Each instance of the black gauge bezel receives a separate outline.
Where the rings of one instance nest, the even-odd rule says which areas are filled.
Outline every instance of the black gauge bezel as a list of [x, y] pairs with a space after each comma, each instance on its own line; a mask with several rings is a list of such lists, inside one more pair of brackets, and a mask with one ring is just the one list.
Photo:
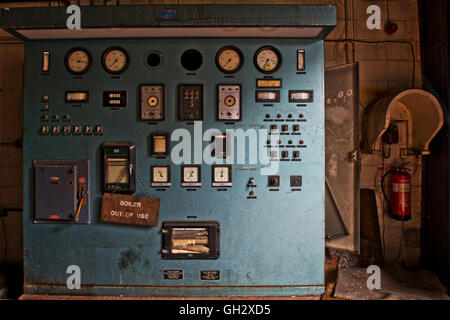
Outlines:
[[[130, 57], [128, 51], [123, 48], [124, 47], [117, 46], [113, 46], [108, 48], [103, 52], [101, 61], [102, 63], [103, 69], [110, 74], [116, 75], [124, 72], [128, 69], [130, 62]], [[105, 59], [106, 61], [106, 57], [112, 50], [117, 50], [121, 51], [125, 54], [126, 58], [126, 62], [124, 66], [120, 70], [116, 71], [110, 71], [106, 65]]]
[[[224, 183], [231, 184], [232, 182], [232, 165], [227, 165], [222, 164], [218, 165], [212, 165], [211, 168], [211, 177], [212, 187], [223, 187], [219, 184]], [[215, 169], [217, 169], [218, 168], [227, 168], [228, 170], [228, 181], [226, 182], [215, 181]], [[214, 184], [218, 184], [219, 185], [214, 185]]]
[[[181, 184], [187, 184], [181, 187], [190, 187], [189, 183], [190, 184], [197, 184], [200, 186], [202, 181], [201, 174], [201, 165], [197, 165], [192, 164], [188, 165], [182, 165], [181, 168]], [[193, 182], [191, 182], [185, 181], [184, 176], [184, 170], [187, 168], [194, 168], [194, 167], [198, 169], [198, 177], [197, 181]]]
[[[164, 61], [164, 56], [161, 51], [155, 50], [154, 50], [147, 52], [144, 56], [144, 63], [146, 67], [152, 70], [158, 69], [159, 68], [163, 65]], [[160, 63], [156, 66], [150, 66], [148, 62], [148, 58], [151, 54], [155, 54], [159, 56], [160, 60]]]
[[[244, 56], [241, 50], [238, 48], [234, 46], [229, 45], [223, 47], [218, 50], [216, 54], [215, 61], [217, 68], [222, 72], [226, 74], [233, 74], [237, 72], [241, 69], [244, 64]], [[237, 68], [233, 70], [226, 70], [221, 67], [219, 61], [219, 57], [222, 52], [223, 52], [227, 50], [232, 50], [238, 53], [238, 54], [240, 58], [240, 62]]]
[[[68, 71], [73, 74], [76, 75], [80, 75], [84, 74], [90, 70], [92, 63], [92, 56], [90, 52], [86, 48], [82, 47], [74, 47], [67, 52], [64, 59], [64, 63], [67, 70]], [[78, 72], [71, 69], [68, 62], [69, 57], [76, 51], [82, 51], [86, 53], [89, 59], [89, 61], [87, 67], [82, 71]]]
[[[263, 46], [258, 49], [255, 53], [253, 59], [254, 64], [256, 69], [260, 72], [264, 74], [271, 74], [277, 72], [280, 68], [282, 64], [282, 56], [280, 51], [276, 48], [272, 46]], [[278, 63], [276, 67], [272, 70], [264, 70], [260, 68], [257, 62], [257, 59], [258, 55], [264, 50], [269, 50], [274, 51], [278, 58]]]

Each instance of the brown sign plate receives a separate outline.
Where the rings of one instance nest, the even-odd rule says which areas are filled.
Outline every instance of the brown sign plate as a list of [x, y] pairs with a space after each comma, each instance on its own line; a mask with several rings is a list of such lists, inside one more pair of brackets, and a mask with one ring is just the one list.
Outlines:
[[220, 280], [220, 271], [218, 270], [210, 270], [206, 271], [201, 271], [201, 280]]
[[183, 270], [164, 270], [164, 279], [177, 280], [183, 279]]
[[156, 198], [152, 198], [135, 196], [120, 194], [104, 193], [102, 201], [101, 220], [107, 222], [122, 224], [145, 226], [157, 226], [158, 222], [159, 209], [160, 205], [160, 199]]

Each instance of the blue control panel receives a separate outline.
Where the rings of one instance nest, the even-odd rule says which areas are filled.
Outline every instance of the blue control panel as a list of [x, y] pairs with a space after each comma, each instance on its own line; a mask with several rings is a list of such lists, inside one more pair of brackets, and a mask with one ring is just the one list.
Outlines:
[[[159, 296], [270, 296], [317, 295], [324, 291], [324, 81], [323, 41], [319, 39], [298, 39], [274, 37], [231, 37], [117, 38], [34, 40], [25, 42], [24, 99], [24, 291], [31, 294]], [[153, 223], [121, 223], [130, 215], [127, 208], [140, 207], [142, 198], [159, 200]], [[130, 201], [121, 200], [123, 211], [105, 209], [105, 195], [130, 197]], [[74, 269], [80, 271], [80, 287], [75, 289], [67, 284]], [[135, 219], [148, 219], [149, 213], [145, 210]]]

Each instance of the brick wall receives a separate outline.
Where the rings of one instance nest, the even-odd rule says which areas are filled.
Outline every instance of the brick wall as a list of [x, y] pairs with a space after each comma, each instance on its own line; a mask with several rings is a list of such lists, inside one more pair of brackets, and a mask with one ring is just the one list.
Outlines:
[[[392, 93], [411, 88], [414, 70], [414, 88], [421, 88], [420, 40], [417, 0], [311, 0], [307, 1], [270, 1], [271, 4], [331, 4], [337, 6], [338, 24], [328, 37], [325, 46], [325, 63], [327, 67], [354, 62], [360, 62], [360, 108], [362, 113], [367, 105], [379, 97]], [[0, 30], [0, 87], [2, 91], [0, 95], [0, 143], [9, 143], [21, 137], [22, 115], [22, 88], [21, 73], [23, 57], [22, 45], [13, 43], [5, 44], [10, 38], [6, 33]], [[1, 145], [0, 174], [0, 207], [10, 206], [21, 207], [22, 196], [21, 187], [21, 150], [11, 145]], [[3, 219], [6, 229], [8, 248], [7, 262], [21, 262], [22, 251], [21, 214], [10, 213], [9, 218]], [[381, 159], [379, 154], [369, 156], [364, 154], [362, 158], [361, 187], [376, 189], [379, 208], [379, 219], [382, 226], [383, 218], [381, 207], [382, 199], [376, 178]], [[109, 5], [179, 3], [243, 3], [243, 1], [162, 1], [140, 0], [78, 0], [71, 3], [83, 5]], [[374, 3], [381, 8], [381, 23], [383, 27], [388, 17], [398, 25], [398, 31], [392, 35], [388, 35], [382, 30], [368, 30], [366, 26], [367, 15], [366, 8]], [[387, 260], [392, 261], [398, 253], [399, 232], [402, 226], [386, 217], [385, 233]], [[420, 163], [413, 180], [413, 210], [414, 220], [407, 223], [407, 227], [415, 228], [420, 227], [420, 218], [421, 168]], [[411, 265], [418, 264], [419, 250], [403, 250], [399, 260]], [[410, 46], [406, 43], [369, 43], [336, 41], [343, 39], [356, 39], [366, 41], [405, 41], [412, 45], [414, 53], [414, 69]], [[55, 0], [42, 4], [20, 3], [0, 3], [0, 7], [25, 6], [59, 5]], [[244, 2], [252, 4], [269, 2], [249, 0]], [[394, 155], [398, 152], [395, 147], [392, 151], [393, 156], [391, 160], [395, 162]], [[4, 248], [3, 240], [0, 240], [0, 251]], [[411, 163], [415, 164], [418, 159], [411, 159]]]

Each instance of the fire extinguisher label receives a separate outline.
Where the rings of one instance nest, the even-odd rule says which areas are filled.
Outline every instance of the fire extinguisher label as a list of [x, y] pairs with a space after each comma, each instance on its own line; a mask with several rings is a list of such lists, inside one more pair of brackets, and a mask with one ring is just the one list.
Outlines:
[[392, 186], [392, 191], [395, 192], [410, 192], [410, 184], [402, 183], [393, 183]]

